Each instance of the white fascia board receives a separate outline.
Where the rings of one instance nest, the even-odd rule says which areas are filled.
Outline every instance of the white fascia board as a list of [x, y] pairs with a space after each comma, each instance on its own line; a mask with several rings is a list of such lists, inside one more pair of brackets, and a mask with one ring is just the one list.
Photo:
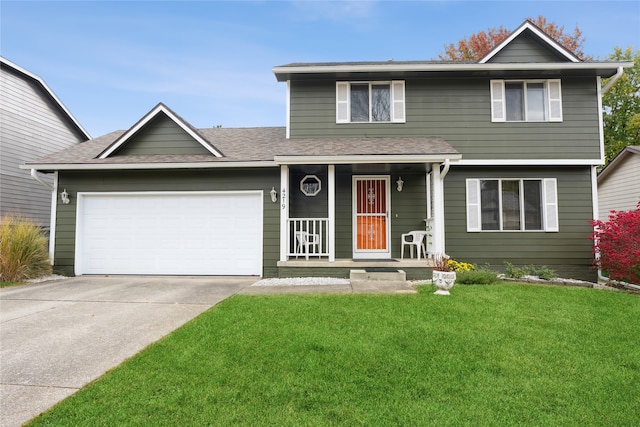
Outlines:
[[277, 164], [286, 165], [325, 164], [363, 164], [376, 163], [380, 164], [385, 163], [435, 163], [442, 162], [446, 159], [457, 161], [462, 158], [461, 154], [442, 155], [360, 155], [338, 156], [275, 156], [274, 160]]
[[455, 164], [459, 166], [548, 166], [546, 165], [553, 166], [563, 165], [570, 166], [591, 166], [603, 164], [603, 160], [599, 159], [498, 159], [500, 160], [480, 159], [475, 160], [460, 160]]
[[0, 56], [0, 63], [12, 68], [37, 82], [58, 105], [69, 118], [82, 133], [87, 140], [91, 139], [90, 135], [70, 112], [62, 102], [45, 82], [43, 79], [5, 58]]
[[318, 65], [287, 67], [274, 67], [273, 71], [275, 75], [282, 74], [350, 73], [401, 72], [427, 72], [502, 71], [536, 71], [587, 70], [597, 68], [610, 68], [615, 71], [619, 67], [628, 68], [633, 66], [633, 62], [609, 62], [605, 63], [591, 62], [578, 62], [576, 63], [466, 63], [461, 64], [447, 63], [428, 63], [406, 64], [354, 64]]
[[38, 171], [88, 170], [147, 170], [170, 169], [200, 169], [223, 168], [243, 168], [266, 167], [275, 167], [280, 165], [273, 161], [258, 161], [256, 162], [210, 162], [188, 163], [121, 163], [117, 164], [111, 163], [89, 164], [37, 164], [19, 165], [20, 169], [34, 169]]
[[148, 122], [156, 116], [159, 112], [163, 112], [165, 114], [183, 130], [193, 138], [212, 154], [217, 157], [223, 157], [222, 153], [221, 153], [214, 148], [197, 133], [183, 122], [183, 120], [178, 117], [162, 104], [159, 104], [146, 115], [140, 121], [127, 131], [118, 139], [116, 143], [111, 146], [99, 155], [98, 159], [106, 159], [121, 146], [133, 135], [148, 124]]
[[559, 44], [558, 42], [551, 38], [530, 22], [527, 21], [512, 33], [506, 39], [493, 49], [483, 58], [479, 62], [480, 64], [484, 64], [498, 53], [523, 32], [527, 29], [531, 31], [562, 55], [574, 63], [581, 62], [579, 58]]

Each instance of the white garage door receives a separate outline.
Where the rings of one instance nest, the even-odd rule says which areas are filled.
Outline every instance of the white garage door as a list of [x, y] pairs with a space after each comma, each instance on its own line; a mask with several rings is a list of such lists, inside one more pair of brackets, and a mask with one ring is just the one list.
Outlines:
[[75, 274], [219, 275], [262, 275], [262, 192], [145, 192], [141, 193], [78, 193]]

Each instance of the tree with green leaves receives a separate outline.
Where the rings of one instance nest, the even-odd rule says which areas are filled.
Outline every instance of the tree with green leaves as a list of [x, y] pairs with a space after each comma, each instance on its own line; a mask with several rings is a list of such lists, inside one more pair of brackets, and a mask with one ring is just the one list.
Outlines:
[[[625, 69], [622, 77], [602, 96], [603, 112], [605, 157], [605, 163], [609, 163], [621, 150], [630, 145], [640, 145], [640, 50], [634, 51], [629, 47], [624, 50], [617, 46], [612, 54], [605, 59], [615, 61], [634, 61], [633, 67]], [[602, 83], [603, 87], [610, 79], [605, 79]]]

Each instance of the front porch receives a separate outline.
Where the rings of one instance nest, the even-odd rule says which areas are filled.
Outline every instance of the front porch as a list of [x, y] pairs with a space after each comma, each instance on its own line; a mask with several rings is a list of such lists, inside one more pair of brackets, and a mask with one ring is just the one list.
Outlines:
[[400, 270], [405, 271], [407, 280], [426, 280], [431, 279], [431, 272], [435, 265], [433, 259], [399, 259], [399, 258], [371, 260], [364, 259], [360, 260], [347, 258], [335, 259], [335, 261], [330, 261], [327, 259], [292, 259], [285, 261], [279, 261], [277, 265], [280, 277], [284, 278], [289, 277], [332, 277], [349, 278], [351, 270], [366, 270], [377, 271]]

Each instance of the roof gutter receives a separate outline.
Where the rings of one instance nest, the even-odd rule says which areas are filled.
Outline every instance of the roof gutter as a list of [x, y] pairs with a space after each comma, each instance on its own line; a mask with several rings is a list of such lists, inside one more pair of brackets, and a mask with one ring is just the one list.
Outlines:
[[37, 174], [38, 170], [32, 168], [30, 173], [32, 178], [41, 184], [50, 191], [53, 192], [54, 190], [54, 188], [52, 186], [45, 182], [41, 180], [39, 176]]
[[605, 86], [602, 90], [602, 94], [606, 93], [622, 76], [624, 72], [623, 66], [619, 66], [617, 69], [616, 73], [611, 79]]

